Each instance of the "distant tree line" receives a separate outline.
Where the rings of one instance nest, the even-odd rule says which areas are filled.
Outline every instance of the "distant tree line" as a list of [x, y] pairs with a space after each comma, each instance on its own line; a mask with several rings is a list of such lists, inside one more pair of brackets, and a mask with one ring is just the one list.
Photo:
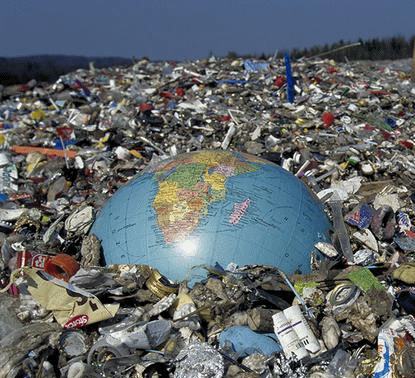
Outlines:
[[[406, 59], [412, 57], [414, 47], [415, 35], [407, 39], [402, 36], [398, 36], [387, 38], [375, 38], [364, 41], [359, 38], [360, 45], [348, 48], [342, 49], [341, 48], [352, 43], [341, 40], [335, 44], [321, 46], [317, 45], [309, 49], [298, 50], [294, 49], [291, 51], [291, 55], [294, 59], [302, 57], [323, 56], [325, 58], [332, 59], [336, 61], [353, 60], [389, 60]], [[329, 52], [336, 49], [337, 51]]]
[[76, 70], [80, 68], [89, 68], [89, 62], [93, 61], [96, 68], [109, 67], [115, 65], [120, 65], [131, 64], [131, 59], [111, 57], [92, 57], [76, 56], [54, 55], [38, 55], [36, 56], [31, 56], [12, 58], [0, 58], [0, 84], [6, 86], [16, 84], [24, 84], [35, 78], [39, 82], [54, 82], [62, 75]]
[[[394, 60], [411, 58], [413, 54], [415, 35], [409, 38], [398, 35], [393, 37], [385, 38], [375, 38], [364, 41], [361, 39], [357, 40], [361, 45], [342, 49], [351, 43], [350, 41], [346, 42], [342, 40], [333, 44], [315, 45], [310, 48], [299, 49], [295, 48], [289, 51], [291, 58], [298, 59], [303, 57], [307, 58], [320, 56], [328, 59], [332, 59], [338, 62], [348, 60]], [[271, 57], [270, 55], [264, 53], [258, 56], [250, 55], [240, 55], [244, 58], [256, 58], [265, 60]], [[233, 59], [239, 56], [236, 52], [230, 51], [226, 57]], [[277, 54], [277, 58], [282, 58], [285, 52], [280, 50]]]

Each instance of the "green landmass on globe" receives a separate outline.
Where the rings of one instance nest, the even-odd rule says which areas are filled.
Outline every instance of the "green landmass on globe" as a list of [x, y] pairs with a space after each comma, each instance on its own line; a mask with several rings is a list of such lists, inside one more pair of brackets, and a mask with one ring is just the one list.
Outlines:
[[[242, 161], [229, 152], [207, 151], [201, 151], [167, 163], [157, 167], [154, 172], [154, 177], [158, 185], [158, 190], [152, 205], [157, 215], [157, 222], [163, 233], [165, 242], [169, 243], [184, 240], [196, 229], [202, 218], [208, 215], [208, 206], [214, 202], [225, 199], [227, 193], [226, 184], [227, 178], [253, 172], [259, 169], [258, 164], [264, 161], [252, 159], [252, 163]], [[241, 203], [234, 204], [234, 210], [230, 216], [229, 223], [237, 224], [245, 212], [250, 203], [250, 199], [248, 198]]]

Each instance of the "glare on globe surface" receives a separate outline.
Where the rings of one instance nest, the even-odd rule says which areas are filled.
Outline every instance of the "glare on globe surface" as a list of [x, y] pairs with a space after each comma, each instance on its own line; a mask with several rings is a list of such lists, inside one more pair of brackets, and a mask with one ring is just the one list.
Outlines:
[[277, 165], [249, 154], [227, 151], [204, 150], [183, 154], [164, 161], [142, 172], [114, 194], [100, 211], [91, 230], [101, 241], [106, 264], [146, 264], [158, 270], [169, 279], [179, 281], [191, 277], [193, 267], [203, 265], [212, 266], [218, 263], [224, 268], [231, 262], [241, 265], [259, 264], [276, 266], [286, 273], [300, 272], [305, 273], [310, 272], [310, 255], [316, 242], [329, 240], [330, 224], [318, 200], [300, 180]]

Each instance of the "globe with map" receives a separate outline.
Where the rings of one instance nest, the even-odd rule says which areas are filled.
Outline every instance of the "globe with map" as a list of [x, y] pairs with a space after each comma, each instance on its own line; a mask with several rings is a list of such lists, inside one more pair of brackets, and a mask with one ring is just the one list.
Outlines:
[[231, 262], [239, 266], [256, 264], [276, 266], [288, 274], [296, 271], [304, 273], [310, 272], [310, 254], [315, 253], [314, 244], [320, 241], [328, 241], [330, 224], [318, 200], [298, 178], [271, 162], [245, 153], [213, 150], [204, 150], [176, 156], [146, 169], [117, 191], [99, 212], [91, 230], [101, 241], [106, 264], [145, 264], [159, 270], [161, 274], [174, 281], [189, 279], [197, 268], [219, 265], [224, 268]]

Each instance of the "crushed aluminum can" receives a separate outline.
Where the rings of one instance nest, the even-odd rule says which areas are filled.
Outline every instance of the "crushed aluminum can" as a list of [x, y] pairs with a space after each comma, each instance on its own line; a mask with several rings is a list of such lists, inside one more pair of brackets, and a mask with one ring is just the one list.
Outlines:
[[74, 212], [66, 219], [65, 224], [65, 229], [69, 232], [77, 232], [83, 234], [87, 232], [92, 224], [93, 220], [93, 214], [94, 208], [91, 206], [86, 206], [80, 209], [79, 209]]
[[175, 293], [173, 293], [169, 295], [164, 297], [154, 305], [147, 315], [151, 316], [157, 316], [171, 307], [175, 301], [177, 296]]
[[378, 252], [379, 247], [378, 246], [378, 242], [372, 232], [368, 229], [362, 229], [353, 233], [352, 236], [357, 240], [363, 245], [373, 251]]
[[395, 350], [393, 338], [393, 334], [387, 329], [381, 329], [378, 335], [378, 346], [377, 350], [380, 357], [380, 360], [375, 367], [373, 373], [372, 378], [394, 378], [393, 372], [393, 368], [391, 358]]
[[157, 270], [153, 270], [151, 274], [146, 283], [147, 288], [155, 295], [160, 298], [162, 298], [167, 295], [178, 292], [178, 285], [175, 284], [167, 278], [159, 273]]
[[333, 312], [335, 314], [341, 313], [344, 309], [352, 305], [356, 302], [356, 301], [360, 295], [361, 291], [356, 285], [352, 284], [344, 283], [346, 284], [340, 284], [336, 286], [333, 290], [328, 293], [327, 298], [328, 303], [332, 306]]

